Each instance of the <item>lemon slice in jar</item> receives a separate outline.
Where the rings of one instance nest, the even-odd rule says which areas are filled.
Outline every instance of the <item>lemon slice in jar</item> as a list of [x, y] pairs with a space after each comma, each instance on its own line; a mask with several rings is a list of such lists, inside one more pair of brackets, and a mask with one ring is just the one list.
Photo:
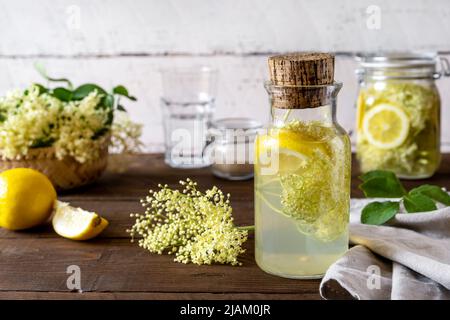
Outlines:
[[288, 149], [283, 148], [279, 150], [279, 174], [282, 175], [290, 174], [298, 172], [304, 168], [309, 160], [309, 157], [299, 152]]
[[283, 188], [280, 181], [280, 177], [292, 174], [300, 170], [307, 162], [309, 157], [303, 153], [298, 151], [300, 149], [285, 137], [279, 135], [275, 136], [269, 135], [258, 136], [255, 146], [255, 153], [257, 158], [255, 170], [259, 171], [256, 188], [256, 196], [260, 198], [270, 209], [277, 213], [285, 215], [283, 209], [281, 202], [281, 196]]
[[391, 149], [396, 148], [403, 144], [407, 137], [409, 132], [410, 122], [407, 114], [403, 110], [403, 109], [397, 106], [383, 103], [377, 105], [365, 113], [362, 125], [363, 127], [363, 132], [369, 143], [381, 149]]
[[280, 183], [278, 179], [275, 180], [271, 181], [270, 182], [271, 186], [269, 187], [273, 188], [273, 190], [269, 190], [264, 187], [256, 189], [256, 194], [255, 192], [256, 197], [260, 198], [265, 205], [278, 214], [280, 214], [286, 216], [282, 210], [280, 192], [281, 188]]
[[257, 162], [261, 170], [261, 174], [271, 175], [284, 174], [296, 171], [305, 164], [312, 152], [307, 145], [304, 146], [285, 137], [280, 135], [278, 136], [265, 135], [258, 137], [256, 142], [255, 153], [258, 158]]
[[[261, 198], [266, 204], [269, 207], [276, 212], [287, 216], [283, 211], [283, 207], [281, 203], [281, 199], [283, 188], [279, 177], [290, 176], [302, 169], [308, 160], [308, 157], [302, 154], [292, 150], [282, 148], [272, 153], [271, 158], [271, 166], [259, 167], [260, 173], [258, 180], [258, 184], [256, 187], [256, 196]], [[266, 174], [262, 169], [267, 169]]]

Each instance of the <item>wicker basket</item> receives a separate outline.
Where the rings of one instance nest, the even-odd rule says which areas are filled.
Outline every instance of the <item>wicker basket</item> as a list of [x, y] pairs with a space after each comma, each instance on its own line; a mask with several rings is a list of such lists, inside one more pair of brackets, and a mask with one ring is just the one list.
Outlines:
[[45, 174], [52, 182], [56, 189], [61, 190], [65, 190], [74, 188], [91, 183], [100, 177], [106, 168], [108, 157], [108, 149], [110, 138], [109, 136], [103, 138], [99, 146], [99, 158], [95, 160], [84, 163], [80, 163], [70, 156], [60, 160], [56, 158], [55, 151], [53, 147], [30, 149], [27, 155], [18, 160], [0, 160], [0, 172], [14, 168], [31, 168], [39, 171]]

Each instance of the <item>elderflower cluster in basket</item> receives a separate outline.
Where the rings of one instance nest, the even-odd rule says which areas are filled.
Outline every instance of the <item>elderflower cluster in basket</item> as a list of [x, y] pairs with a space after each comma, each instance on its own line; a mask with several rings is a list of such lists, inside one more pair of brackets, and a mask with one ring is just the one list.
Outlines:
[[148, 250], [153, 253], [166, 253], [175, 255], [175, 261], [183, 263], [208, 264], [217, 263], [239, 265], [238, 256], [246, 251], [241, 247], [247, 239], [248, 233], [247, 228], [239, 228], [234, 225], [230, 203], [229, 194], [225, 196], [216, 186], [203, 193], [197, 189], [197, 183], [189, 179], [179, 182], [183, 187], [182, 191], [170, 189], [167, 185], [159, 185], [160, 191], [150, 191], [150, 195], [140, 201], [146, 209], [145, 214], [130, 214], [137, 219], [131, 230], [127, 230], [131, 235], [133, 240], [136, 235], [143, 237], [138, 240], [139, 246]]
[[[31, 85], [26, 91], [15, 90], [0, 98], [0, 154], [2, 159], [7, 160], [20, 159], [28, 154], [30, 149], [44, 147], [54, 147], [56, 158], [61, 159], [67, 156], [72, 157], [81, 163], [92, 161], [99, 157], [100, 147], [112, 135], [112, 143], [122, 150], [128, 150], [138, 145], [141, 127], [131, 122], [127, 116], [118, 114], [127, 114], [119, 110], [114, 110], [112, 103], [105, 103], [105, 97], [112, 96], [94, 88], [94, 85], [90, 85], [93, 89], [86, 93], [81, 99], [70, 99], [72, 92], [64, 88], [58, 88], [52, 91], [39, 85]], [[89, 89], [88, 84], [83, 87]]]

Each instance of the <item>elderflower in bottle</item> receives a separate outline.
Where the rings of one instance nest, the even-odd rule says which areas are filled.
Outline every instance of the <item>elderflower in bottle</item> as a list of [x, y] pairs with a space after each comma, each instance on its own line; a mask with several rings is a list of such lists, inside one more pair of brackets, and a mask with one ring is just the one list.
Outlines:
[[345, 131], [337, 124], [335, 115], [336, 97], [341, 87], [340, 83], [334, 82], [334, 56], [323, 53], [310, 53], [276, 56], [269, 59], [271, 79], [265, 86], [269, 94], [271, 105], [272, 124], [267, 132], [258, 136], [255, 145], [255, 251], [256, 261], [260, 268], [269, 273], [287, 278], [317, 278], [322, 276], [330, 265], [345, 253], [348, 248], [348, 236], [351, 152], [349, 138]]

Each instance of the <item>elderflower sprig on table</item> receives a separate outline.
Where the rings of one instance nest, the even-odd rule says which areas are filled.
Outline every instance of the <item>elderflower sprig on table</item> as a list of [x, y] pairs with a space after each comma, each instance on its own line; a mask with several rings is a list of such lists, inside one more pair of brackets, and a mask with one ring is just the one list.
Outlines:
[[215, 186], [203, 193], [197, 189], [197, 183], [188, 179], [179, 183], [184, 187], [182, 191], [170, 189], [167, 185], [158, 185], [159, 191], [149, 191], [150, 195], [140, 201], [146, 209], [145, 214], [131, 214], [136, 220], [129, 232], [133, 241], [136, 235], [143, 237], [138, 240], [139, 246], [153, 253], [161, 254], [166, 253], [175, 255], [174, 261], [183, 263], [206, 264], [219, 263], [224, 264], [239, 265], [238, 256], [246, 251], [241, 247], [247, 239], [249, 227], [236, 227], [233, 222], [232, 211], [229, 194], [225, 195]]

